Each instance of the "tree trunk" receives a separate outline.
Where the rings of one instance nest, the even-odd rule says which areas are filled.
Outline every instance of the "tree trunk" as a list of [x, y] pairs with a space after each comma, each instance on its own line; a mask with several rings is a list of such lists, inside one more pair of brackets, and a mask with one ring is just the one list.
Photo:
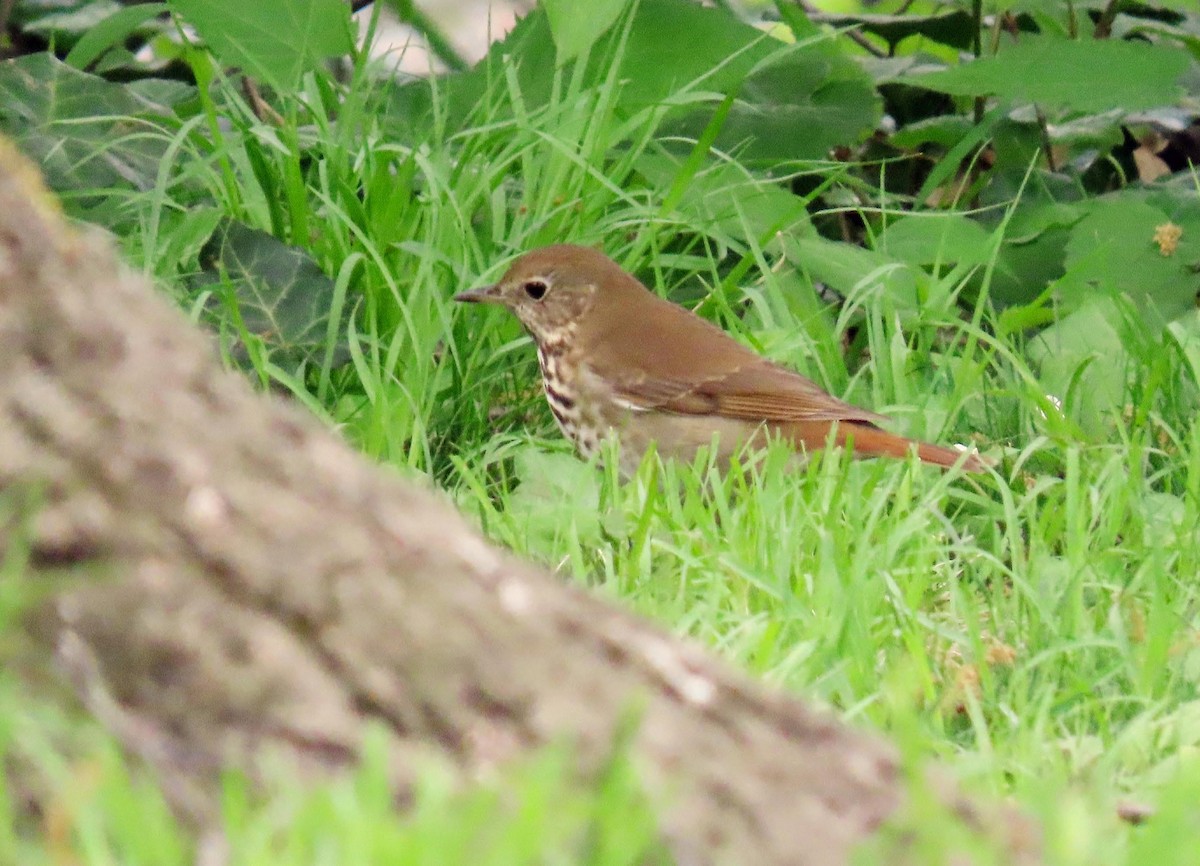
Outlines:
[[[390, 733], [396, 778], [401, 783], [414, 750], [435, 750], [469, 774], [566, 735], [576, 744], [583, 773], [602, 764], [631, 708], [641, 713], [630, 747], [652, 797], [663, 797], [663, 833], [681, 863], [835, 864], [902, 805], [897, 759], [891, 748], [748, 680], [663, 630], [493, 549], [441, 500], [361, 458], [324, 427], [292, 406], [262, 395], [216, 363], [210, 341], [137, 275], [121, 270], [105, 238], [68, 228], [33, 171], [6, 141], [0, 143], [0, 489], [29, 503], [29, 574], [37, 581], [72, 569], [74, 588], [58, 596], [51, 632], [60, 659], [88, 708], [158, 771], [173, 802], [195, 818], [211, 817], [211, 779], [223, 765], [253, 770], [263, 749], [287, 750], [303, 767], [335, 768], [355, 761], [366, 724], [382, 723]], [[946, 792], [947, 803], [974, 822], [967, 803]], [[7, 550], [18, 531], [8, 526], [0, 543]]]

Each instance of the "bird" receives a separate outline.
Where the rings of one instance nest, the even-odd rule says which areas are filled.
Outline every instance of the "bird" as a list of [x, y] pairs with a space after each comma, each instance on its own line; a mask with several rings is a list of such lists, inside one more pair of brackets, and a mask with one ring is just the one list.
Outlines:
[[663, 457], [692, 461], [701, 447], [714, 446], [718, 464], [724, 467], [741, 448], [763, 448], [772, 436], [784, 439], [800, 454], [822, 449], [830, 442], [853, 451], [854, 456], [905, 458], [912, 450], [925, 463], [977, 472], [987, 465], [973, 452], [915, 441], [880, 428], [887, 418], [837, 399], [805, 377], [751, 350], [696, 313], [658, 296], [604, 253], [585, 245], [559, 244], [535, 249], [517, 257], [497, 283], [455, 294], [456, 302], [502, 305], [516, 316], [536, 346], [545, 397], [561, 431], [585, 459], [599, 452], [608, 436], [617, 438], [621, 474], [631, 476], [651, 446]]

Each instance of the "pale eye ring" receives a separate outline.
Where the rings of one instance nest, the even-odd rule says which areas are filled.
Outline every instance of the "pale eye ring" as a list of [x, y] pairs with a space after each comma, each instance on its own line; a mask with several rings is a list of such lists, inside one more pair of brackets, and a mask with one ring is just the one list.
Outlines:
[[548, 285], [543, 280], [529, 280], [521, 286], [527, 296], [534, 301], [539, 301], [543, 299], [548, 289]]

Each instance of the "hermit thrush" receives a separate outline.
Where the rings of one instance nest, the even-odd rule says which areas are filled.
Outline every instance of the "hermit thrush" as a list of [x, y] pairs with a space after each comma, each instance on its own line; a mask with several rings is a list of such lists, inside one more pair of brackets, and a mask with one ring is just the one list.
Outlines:
[[456, 301], [503, 304], [518, 317], [536, 344], [546, 398], [560, 428], [585, 457], [595, 453], [608, 434], [618, 438], [622, 471], [631, 473], [652, 441], [661, 455], [691, 460], [699, 448], [716, 442], [717, 460], [724, 462], [743, 445], [764, 445], [769, 435], [781, 437], [803, 451], [823, 448], [829, 440], [865, 456], [904, 457], [912, 447], [923, 462], [978, 471], [985, 466], [975, 454], [914, 441], [882, 430], [875, 423], [886, 419], [833, 397], [806, 378], [758, 355], [691, 311], [658, 297], [606, 256], [585, 246], [559, 245], [534, 250], [516, 260], [497, 284], [457, 294]]

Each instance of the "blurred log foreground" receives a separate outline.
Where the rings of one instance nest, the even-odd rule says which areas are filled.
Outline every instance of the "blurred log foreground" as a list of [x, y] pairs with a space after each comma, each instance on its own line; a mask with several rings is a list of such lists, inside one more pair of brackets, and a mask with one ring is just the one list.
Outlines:
[[[139, 277], [122, 270], [105, 240], [67, 227], [33, 169], [0, 140], [0, 495], [31, 502], [29, 577], [71, 581], [53, 606], [51, 644], [84, 703], [126, 746], [154, 767], [169, 798], [188, 817], [211, 815], [212, 780], [223, 766], [253, 771], [265, 752], [290, 754], [302, 772], [327, 771], [355, 762], [366, 725], [384, 725], [400, 790], [415, 752], [443, 754], [467, 776], [550, 741], [572, 741], [583, 777], [605, 761], [633, 703], [641, 718], [628, 746], [651, 796], [662, 803], [663, 834], [679, 863], [828, 864], [847, 862], [852, 848], [903, 807], [903, 781], [893, 750], [735, 673], [652, 625], [494, 550], [445, 504], [356, 455], [323, 426], [294, 408], [259, 394], [217, 364], [210, 342]], [[987, 818], [942, 784], [940, 797], [964, 827], [1013, 825]], [[0, 549], [14, 541], [12, 527], [0, 531]]]

